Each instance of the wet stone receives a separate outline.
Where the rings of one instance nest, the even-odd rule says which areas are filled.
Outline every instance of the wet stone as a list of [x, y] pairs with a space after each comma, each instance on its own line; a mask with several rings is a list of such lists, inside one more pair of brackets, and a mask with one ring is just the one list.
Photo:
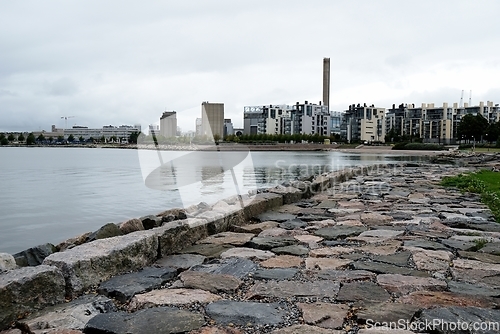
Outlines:
[[219, 261], [215, 261], [212, 263], [208, 263], [192, 267], [191, 270], [196, 271], [205, 272], [215, 274], [221, 274], [230, 275], [241, 279], [242, 278], [253, 272], [257, 269], [257, 265], [250, 260], [242, 258], [227, 258]]
[[357, 302], [358, 304], [365, 305], [384, 302], [390, 299], [390, 296], [388, 292], [378, 285], [372, 282], [367, 281], [365, 282], [359, 282], [345, 283], [341, 288], [337, 296], [337, 300], [343, 302]]
[[247, 246], [253, 248], [264, 250], [270, 250], [274, 248], [283, 247], [293, 245], [297, 243], [298, 241], [292, 237], [275, 237], [269, 236], [271, 237], [255, 237], [248, 242]]
[[101, 284], [98, 289], [98, 293], [114, 298], [123, 303], [131, 299], [136, 294], [158, 288], [165, 283], [173, 279], [177, 276], [177, 270], [169, 267], [163, 268], [147, 267], [140, 271], [113, 277], [109, 280]]
[[366, 227], [360, 226], [336, 226], [334, 227], [328, 227], [319, 229], [313, 233], [316, 235], [323, 238], [329, 240], [342, 239], [353, 236], [356, 236], [367, 230]]
[[297, 297], [308, 297], [331, 298], [335, 298], [340, 288], [340, 283], [326, 280], [322, 281], [306, 282], [295, 282], [283, 280], [284, 281], [274, 281], [258, 282], [248, 291], [248, 298], [276, 297], [280, 298]]
[[288, 230], [290, 230], [303, 228], [307, 226], [307, 223], [303, 221], [300, 219], [296, 218], [296, 219], [289, 220], [279, 224], [279, 227]]
[[347, 305], [340, 304], [336, 304], [324, 303], [319, 302], [311, 304], [303, 303], [297, 303], [298, 308], [300, 309], [303, 315], [303, 318], [306, 323], [311, 325], [315, 325], [319, 327], [333, 329], [338, 329], [342, 327], [344, 320], [347, 316], [349, 308]]
[[390, 264], [375, 262], [361, 261], [357, 261], [352, 264], [354, 269], [361, 270], [365, 270], [373, 272], [379, 274], [395, 274], [408, 275], [422, 277], [427, 277], [430, 275], [423, 271], [414, 270], [409, 268], [402, 267]]
[[274, 211], [270, 211], [257, 215], [255, 218], [261, 221], [261, 222], [268, 221], [285, 222], [283, 221], [291, 220], [296, 218], [296, 215], [291, 214], [287, 213], [283, 213]]
[[252, 276], [256, 279], [267, 280], [289, 280], [293, 278], [299, 271], [298, 269], [290, 268], [276, 268], [274, 269], [259, 269], [254, 272]]
[[226, 325], [229, 324], [234, 324], [244, 326], [249, 324], [254, 325], [276, 325], [284, 322], [284, 317], [287, 313], [276, 303], [262, 303], [248, 302], [226, 301], [219, 301], [210, 304], [205, 308], [208, 316], [216, 321], [217, 323]]
[[408, 304], [395, 303], [389, 302], [383, 302], [385, 303], [369, 305], [364, 309], [360, 310], [357, 314], [357, 318], [359, 323], [364, 324], [368, 320], [381, 323], [384, 322], [392, 322], [396, 323], [402, 319], [406, 321], [410, 322], [417, 311], [419, 311], [420, 307]]
[[205, 320], [202, 314], [165, 307], [159, 307], [142, 310], [132, 314], [123, 312], [107, 313], [99, 314], [91, 319], [86, 325], [83, 332], [87, 334], [102, 333], [112, 334], [135, 333], [156, 333], [160, 334], [181, 333], [197, 329], [204, 325]]
[[205, 263], [206, 257], [201, 255], [195, 254], [179, 254], [177, 255], [172, 255], [166, 256], [156, 262], [155, 264], [162, 267], [168, 267], [173, 268], [179, 270], [187, 270], [193, 266], [198, 265]]
[[290, 245], [292, 246], [279, 247], [271, 249], [271, 252], [280, 255], [293, 255], [297, 256], [306, 255], [309, 253], [309, 249], [303, 246], [297, 245]]

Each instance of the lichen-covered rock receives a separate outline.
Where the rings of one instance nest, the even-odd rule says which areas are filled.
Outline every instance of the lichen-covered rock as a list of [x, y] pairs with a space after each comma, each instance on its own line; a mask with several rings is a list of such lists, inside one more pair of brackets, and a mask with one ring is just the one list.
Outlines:
[[17, 266], [14, 258], [11, 254], [7, 253], [0, 253], [0, 272], [15, 269]]
[[152, 231], [140, 231], [128, 235], [98, 240], [84, 244], [66, 251], [52, 254], [44, 260], [44, 264], [58, 267], [62, 272], [66, 281], [66, 294], [70, 297], [74, 297], [90, 287], [99, 284], [100, 282], [118, 274], [139, 269], [152, 263], [157, 259], [158, 245], [158, 236]]
[[64, 291], [65, 283], [64, 278], [61, 272], [57, 267], [41, 265], [34, 267], [27, 267], [11, 270], [0, 274], [0, 330], [7, 328], [11, 322], [23, 317], [28, 313], [35, 311], [49, 305], [64, 302]]

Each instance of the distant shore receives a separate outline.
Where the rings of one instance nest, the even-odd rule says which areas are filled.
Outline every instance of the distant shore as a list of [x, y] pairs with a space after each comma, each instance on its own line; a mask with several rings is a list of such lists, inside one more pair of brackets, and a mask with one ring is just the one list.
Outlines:
[[18, 144], [14, 145], [6, 145], [1, 147], [27, 147], [31, 148], [36, 147], [59, 148], [103, 148], [126, 149], [156, 150], [173, 151], [193, 151], [200, 150], [213, 151], [217, 150], [222, 151], [317, 151], [337, 151], [346, 153], [361, 154], [381, 154], [404, 155], [432, 155], [445, 154], [450, 151], [430, 151], [408, 150], [392, 150], [392, 146], [385, 145], [383, 146], [364, 146], [357, 148], [351, 145], [327, 144], [312, 143], [308, 144], [248, 144], [222, 143], [219, 145], [210, 145], [186, 144], [166, 145], [162, 144], [157, 146], [150, 144], [78, 144], [52, 145], [30, 145], [30, 146]]

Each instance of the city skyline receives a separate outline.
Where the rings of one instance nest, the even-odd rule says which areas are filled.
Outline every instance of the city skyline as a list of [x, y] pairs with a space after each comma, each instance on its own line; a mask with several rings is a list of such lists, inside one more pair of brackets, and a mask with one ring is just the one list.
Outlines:
[[500, 76], [499, 43], [496, 16], [500, 9], [500, 3], [493, 1], [423, 1], [408, 3], [393, 1], [370, 2], [314, 1], [306, 4], [298, 1], [258, 1], [235, 3], [221, 0], [209, 3], [189, 1], [184, 3], [171, 1], [146, 3], [98, 2], [70, 3], [48, 2], [0, 3], [0, 26], [5, 33], [0, 38], [0, 110], [1, 114], [0, 131], [17, 131], [47, 129], [53, 124], [60, 128], [65, 126], [63, 116], [73, 115], [66, 126], [81, 125], [98, 128], [104, 124], [141, 124], [143, 128], [157, 122], [163, 109], [177, 111], [178, 125], [185, 131], [194, 130], [196, 117], [200, 117], [200, 103], [204, 101], [225, 103], [225, 115], [238, 128], [243, 127], [243, 107], [248, 105], [285, 104], [307, 101], [317, 103], [322, 100], [322, 58], [330, 58], [330, 110], [344, 110], [353, 103], [366, 103], [387, 108], [394, 104], [459, 102], [463, 90], [466, 103], [472, 90], [472, 104], [500, 99], [500, 89], [495, 79]]

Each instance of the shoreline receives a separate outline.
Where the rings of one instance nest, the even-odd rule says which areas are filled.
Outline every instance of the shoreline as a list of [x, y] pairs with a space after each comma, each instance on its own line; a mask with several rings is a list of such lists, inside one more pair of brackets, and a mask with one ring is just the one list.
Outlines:
[[[152, 325], [171, 315], [170, 323], [189, 323], [184, 331], [233, 329], [237, 332], [282, 334], [300, 332], [324, 333], [322, 328], [337, 329], [339, 333], [365, 333], [363, 318], [376, 321], [397, 316], [408, 320], [408, 324], [440, 317], [460, 307], [461, 316], [480, 316], [485, 321], [498, 320], [498, 287], [481, 274], [500, 270], [490, 262], [493, 256], [474, 248], [486, 239], [486, 250], [500, 244], [500, 227], [488, 219], [488, 212], [476, 197], [441, 187], [438, 181], [444, 176], [472, 170], [475, 166], [465, 168], [449, 165], [408, 163], [355, 168], [320, 176], [307, 185], [316, 192], [309, 192], [298, 182], [288, 187], [271, 188], [240, 210], [231, 210], [238, 200], [224, 200], [183, 220], [173, 220], [160, 227], [87, 243], [47, 257], [42, 266], [16, 269], [6, 274], [14, 281], [7, 289], [19, 289], [15, 284], [37, 281], [37, 285], [19, 296], [17, 307], [28, 304], [30, 295], [42, 293], [44, 300], [60, 305], [19, 321], [36, 330], [41, 322], [48, 328], [63, 330], [74, 324], [74, 314], [90, 309], [73, 330], [108, 329], [110, 333], [131, 331], [128, 327], [115, 330], [116, 324], [141, 322], [143, 316], [153, 316]], [[90, 307], [95, 301], [111, 306], [104, 311]], [[157, 277], [168, 274], [160, 285], [152, 278], [152, 269]], [[152, 332], [150, 328], [139, 327], [133, 332]], [[54, 283], [53, 290], [49, 284], [40, 293], [42, 282]], [[468, 227], [454, 228], [466, 220]], [[319, 320], [312, 315], [319, 312], [324, 315]], [[22, 315], [34, 311], [24, 308]], [[69, 303], [63, 303], [64, 298], [74, 299]], [[179, 309], [173, 318], [172, 307]], [[289, 244], [277, 245], [278, 239]], [[131, 279], [141, 285], [130, 285]], [[252, 311], [262, 316], [253, 318]], [[479, 286], [470, 280], [480, 280]]]

